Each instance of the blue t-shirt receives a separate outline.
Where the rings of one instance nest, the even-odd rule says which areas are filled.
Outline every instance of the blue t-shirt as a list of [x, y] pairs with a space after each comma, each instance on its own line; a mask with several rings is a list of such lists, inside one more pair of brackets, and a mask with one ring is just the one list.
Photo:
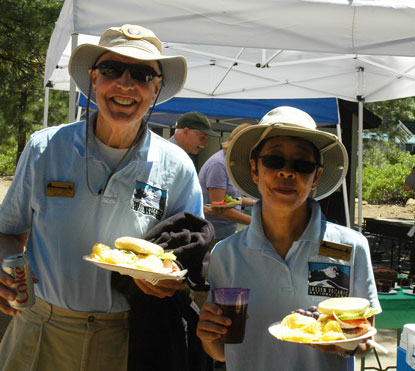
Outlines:
[[[235, 187], [229, 177], [226, 170], [226, 154], [224, 150], [220, 150], [220, 151], [211, 156], [204, 164], [201, 168], [199, 174], [199, 179], [203, 194], [203, 199], [205, 204], [210, 204], [209, 192], [209, 188], [215, 188], [224, 189], [228, 195], [234, 198], [242, 197], [241, 193]], [[219, 217], [211, 217], [209, 216], [205, 218], [214, 225], [216, 239], [223, 239], [235, 233], [238, 224]], [[236, 209], [241, 210], [241, 206], [237, 206]]]
[[[182, 149], [146, 129], [141, 140], [111, 178], [105, 191], [99, 197], [90, 193], [86, 180], [85, 137], [85, 121], [44, 129], [32, 135], [21, 157], [11, 186], [0, 208], [0, 232], [8, 234], [20, 234], [30, 231], [27, 252], [33, 270], [39, 282], [35, 287], [35, 295], [54, 305], [74, 310], [88, 312], [118, 312], [128, 310], [129, 305], [125, 297], [111, 286], [111, 272], [83, 260], [83, 256], [91, 253], [92, 246], [99, 241], [113, 248], [115, 239], [122, 236], [143, 237], [148, 231], [162, 220], [185, 210], [203, 217], [202, 195], [196, 172], [190, 159]], [[95, 193], [103, 187], [111, 170], [93, 146], [93, 133], [91, 124], [90, 141], [88, 152], [88, 178], [90, 186]], [[60, 187], [73, 187], [73, 197], [56, 197]], [[52, 189], [56, 196], [46, 195], [46, 189]]]

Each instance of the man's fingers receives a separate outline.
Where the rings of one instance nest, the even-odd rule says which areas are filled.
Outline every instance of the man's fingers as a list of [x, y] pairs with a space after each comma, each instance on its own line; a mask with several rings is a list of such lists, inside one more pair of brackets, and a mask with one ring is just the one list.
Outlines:
[[14, 316], [21, 313], [21, 311], [19, 311], [11, 307], [10, 306], [7, 300], [1, 297], [0, 298], [0, 310], [4, 313], [10, 316]]

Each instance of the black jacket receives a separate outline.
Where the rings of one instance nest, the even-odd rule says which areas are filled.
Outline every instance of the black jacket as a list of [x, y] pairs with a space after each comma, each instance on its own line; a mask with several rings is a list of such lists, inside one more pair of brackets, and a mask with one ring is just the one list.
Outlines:
[[[113, 272], [112, 283], [117, 289], [126, 294], [131, 304], [128, 371], [200, 371], [212, 369], [212, 361], [204, 352], [200, 341], [196, 335], [196, 328], [199, 316], [199, 310], [195, 303], [190, 299], [188, 290], [180, 290], [171, 298], [160, 299], [143, 293], [134, 283], [131, 277]], [[195, 290], [208, 290], [208, 286], [205, 280], [207, 270], [209, 254], [209, 248], [214, 238], [214, 230], [212, 225], [204, 219], [187, 212], [182, 212], [161, 222], [149, 231], [144, 238], [174, 252], [180, 265], [188, 271], [186, 278], [189, 287]]]

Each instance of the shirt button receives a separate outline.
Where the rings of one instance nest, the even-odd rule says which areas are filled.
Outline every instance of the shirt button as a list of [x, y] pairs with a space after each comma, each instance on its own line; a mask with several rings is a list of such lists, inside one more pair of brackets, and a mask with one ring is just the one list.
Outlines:
[[89, 321], [87, 322], [93, 322], [94, 320], [94, 316], [90, 315], [92, 316], [89, 316], [87, 320]]

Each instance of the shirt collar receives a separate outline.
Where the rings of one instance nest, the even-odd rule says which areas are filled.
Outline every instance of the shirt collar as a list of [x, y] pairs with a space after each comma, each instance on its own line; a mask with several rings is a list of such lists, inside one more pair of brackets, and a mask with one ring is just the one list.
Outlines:
[[[252, 217], [247, 236], [247, 247], [254, 249], [262, 249], [264, 245], [270, 243], [267, 239], [264, 233], [262, 223], [262, 217], [261, 213], [262, 209], [262, 200], [259, 200], [254, 206], [251, 211]], [[313, 199], [308, 199], [308, 206], [311, 210], [311, 217], [303, 233], [297, 242], [304, 241], [313, 241], [319, 243], [321, 239], [321, 211], [319, 203]]]

